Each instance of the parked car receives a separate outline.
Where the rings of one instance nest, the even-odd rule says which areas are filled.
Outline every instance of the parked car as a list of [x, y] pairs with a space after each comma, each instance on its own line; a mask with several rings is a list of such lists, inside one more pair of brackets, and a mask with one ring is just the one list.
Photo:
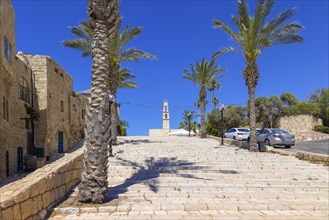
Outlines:
[[289, 148], [294, 145], [295, 145], [295, 136], [292, 134], [288, 132], [281, 129], [275, 128], [263, 128], [257, 135], [257, 142], [265, 143], [266, 145], [271, 146], [275, 145], [286, 146], [284, 147]]
[[[256, 129], [256, 136], [258, 136], [262, 130], [263, 129]], [[251, 141], [250, 140], [250, 133], [247, 139], [247, 142]]]
[[249, 136], [250, 132], [249, 129], [243, 128], [233, 128], [229, 129], [224, 135], [224, 138], [229, 138], [235, 140], [247, 140]]

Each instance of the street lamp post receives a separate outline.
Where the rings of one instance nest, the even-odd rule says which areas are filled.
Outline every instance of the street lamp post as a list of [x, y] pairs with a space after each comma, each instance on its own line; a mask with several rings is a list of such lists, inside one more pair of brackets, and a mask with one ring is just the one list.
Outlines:
[[223, 141], [224, 135], [224, 120], [223, 116], [224, 112], [224, 106], [222, 106], [221, 111], [221, 118], [222, 122], [221, 125], [222, 123], [221, 128], [221, 134], [222, 132], [221, 139], [221, 145], [224, 145], [224, 139]]

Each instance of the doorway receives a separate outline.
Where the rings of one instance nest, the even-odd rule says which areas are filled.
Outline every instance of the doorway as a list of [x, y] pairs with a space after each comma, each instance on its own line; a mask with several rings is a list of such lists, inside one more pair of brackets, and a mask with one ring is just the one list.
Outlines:
[[64, 153], [64, 136], [63, 131], [58, 131], [58, 153]]
[[22, 147], [18, 147], [17, 150], [17, 171], [23, 171], [23, 149]]

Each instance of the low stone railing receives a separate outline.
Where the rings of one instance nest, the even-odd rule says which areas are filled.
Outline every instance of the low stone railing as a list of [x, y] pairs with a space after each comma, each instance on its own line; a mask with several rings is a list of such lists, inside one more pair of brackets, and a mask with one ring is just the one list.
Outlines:
[[0, 188], [0, 219], [44, 219], [51, 208], [64, 198], [67, 193], [79, 182], [83, 165], [82, 161], [84, 148], [80, 148], [74, 152], [66, 155], [52, 163], [45, 166], [37, 170], [25, 177], [19, 180]]
[[[329, 155], [314, 153], [302, 151], [288, 151], [277, 149], [272, 148], [274, 147], [266, 146], [265, 151], [270, 153], [274, 153], [286, 156], [294, 156], [299, 159], [301, 160], [305, 160], [309, 161], [313, 163], [323, 164], [324, 165], [329, 166]], [[232, 145], [241, 148], [245, 149], [249, 149], [249, 143], [248, 143], [244, 141], [237, 141], [230, 139], [228, 139], [224, 138], [224, 144]], [[214, 139], [220, 142], [221, 142], [221, 138], [219, 137], [208, 135], [209, 138]]]

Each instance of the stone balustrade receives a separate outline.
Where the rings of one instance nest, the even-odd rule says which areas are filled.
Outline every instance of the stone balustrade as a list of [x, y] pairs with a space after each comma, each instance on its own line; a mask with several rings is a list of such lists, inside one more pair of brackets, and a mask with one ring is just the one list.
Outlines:
[[57, 203], [62, 200], [71, 189], [74, 186], [79, 182], [83, 165], [82, 161], [84, 148], [80, 148], [75, 152], [68, 154], [52, 163], [41, 168], [30, 174], [26, 177], [0, 188], [0, 219], [44, 219], [50, 209]]

